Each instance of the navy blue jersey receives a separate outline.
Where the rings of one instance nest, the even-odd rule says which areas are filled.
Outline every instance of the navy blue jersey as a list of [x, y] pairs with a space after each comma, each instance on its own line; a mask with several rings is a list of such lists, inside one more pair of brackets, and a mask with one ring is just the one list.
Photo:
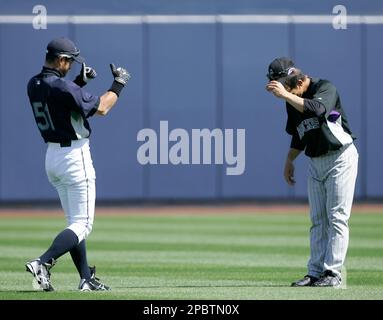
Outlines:
[[89, 94], [74, 82], [64, 79], [59, 71], [51, 68], [43, 67], [41, 73], [31, 78], [28, 84], [28, 94], [30, 102], [37, 125], [45, 142], [67, 143], [71, 141], [89, 137], [91, 130], [87, 118], [93, 115], [97, 110], [100, 101], [100, 97]]

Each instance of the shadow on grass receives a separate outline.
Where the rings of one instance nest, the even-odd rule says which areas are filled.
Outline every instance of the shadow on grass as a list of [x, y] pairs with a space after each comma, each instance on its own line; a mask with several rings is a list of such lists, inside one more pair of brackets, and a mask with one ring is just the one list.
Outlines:
[[0, 294], [3, 293], [12, 293], [10, 292], [17, 293], [39, 293], [37, 292], [45, 293], [44, 291], [36, 290], [0, 290]]
[[144, 286], [129, 286], [125, 287], [119, 286], [115, 286], [112, 288], [125, 289], [144, 289], [151, 288], [149, 289], [158, 288], [251, 288], [272, 287], [290, 287], [289, 285], [267, 284], [258, 285], [183, 285], [173, 286], [169, 285], [169, 286], [165, 285], [161, 286], [162, 285]]
[[[274, 287], [277, 288], [281, 288], [285, 287], [286, 288], [290, 287], [289, 285], [275, 284], [262, 284], [258, 285], [180, 285], [176, 286], [168, 285], [164, 285], [142, 286], [113, 286], [111, 292], [113, 292], [113, 289], [154, 289], [159, 288], [157, 289], [166, 288], [174, 289], [181, 288], [262, 288], [262, 287], [266, 288], [270, 288]], [[26, 293], [40, 293], [49, 294], [48, 292], [37, 290], [0, 290], [0, 293], [9, 293], [11, 292], [23, 294], [22, 293], [28, 294]], [[74, 292], [81, 292], [78, 290], [67, 290]], [[59, 290], [52, 292], [64, 292]]]

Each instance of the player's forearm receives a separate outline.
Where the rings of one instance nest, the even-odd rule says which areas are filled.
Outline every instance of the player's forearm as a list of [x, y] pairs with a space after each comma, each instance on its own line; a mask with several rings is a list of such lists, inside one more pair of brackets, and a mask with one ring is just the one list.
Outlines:
[[100, 97], [100, 103], [96, 114], [102, 115], [106, 115], [115, 104], [120, 96], [121, 92], [131, 77], [131, 76], [127, 70], [121, 67], [116, 68], [115, 64], [110, 64], [111, 71], [114, 77], [114, 80], [109, 90], [105, 94]]
[[302, 150], [291, 148], [290, 149], [288, 153], [286, 161], [293, 162], [299, 155], [302, 151]]
[[96, 113], [99, 115], [105, 116], [112, 108], [115, 104], [116, 103], [118, 98], [117, 94], [111, 91], [107, 91], [105, 94], [100, 97], [100, 103], [98, 109]]
[[297, 110], [302, 113], [304, 112], [304, 99], [298, 96], [286, 91], [286, 92], [283, 97], [285, 100]]

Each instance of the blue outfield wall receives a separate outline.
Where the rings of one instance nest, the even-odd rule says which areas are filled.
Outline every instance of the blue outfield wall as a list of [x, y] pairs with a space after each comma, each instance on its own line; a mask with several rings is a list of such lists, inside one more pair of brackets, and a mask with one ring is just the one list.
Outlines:
[[[27, 98], [26, 87], [29, 78], [40, 71], [47, 42], [58, 36], [67, 36], [74, 39], [88, 63], [96, 68], [99, 76], [86, 87], [91, 93], [101, 94], [110, 87], [112, 80], [109, 68], [110, 62], [127, 67], [133, 76], [115, 107], [106, 117], [95, 116], [90, 120], [92, 128], [91, 148], [97, 175], [97, 200], [143, 200], [267, 198], [306, 198], [306, 181], [307, 159], [301, 156], [296, 165], [297, 185], [292, 188], [287, 186], [283, 178], [284, 161], [289, 147], [289, 138], [285, 132], [286, 115], [284, 104], [265, 91], [267, 66], [275, 56], [292, 56], [299, 67], [309, 75], [329, 79], [337, 86], [352, 129], [358, 137], [356, 144], [360, 153], [360, 162], [356, 193], [357, 198], [382, 197], [383, 157], [381, 120], [383, 116], [379, 87], [382, 68], [379, 63], [383, 50], [382, 40], [383, 26], [379, 24], [350, 24], [347, 30], [334, 30], [330, 24], [242, 23], [153, 23], [139, 22], [127, 24], [52, 24], [45, 30], [34, 30], [30, 24], [0, 24], [0, 201], [57, 200], [56, 192], [48, 183], [44, 168], [45, 146], [36, 127]], [[182, 128], [191, 133], [191, 129], [220, 128], [246, 129], [246, 168], [244, 174], [237, 176], [226, 176], [226, 165], [140, 165], [137, 160], [137, 149], [143, 142], [137, 142], [137, 132], [145, 127], [158, 131], [161, 120], [168, 121], [169, 129]], [[68, 77], [73, 79], [80, 67], [75, 66]]]

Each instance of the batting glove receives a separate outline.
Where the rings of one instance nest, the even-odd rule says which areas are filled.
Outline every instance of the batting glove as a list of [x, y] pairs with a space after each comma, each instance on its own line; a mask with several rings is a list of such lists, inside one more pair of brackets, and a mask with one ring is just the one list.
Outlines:
[[85, 86], [90, 80], [96, 78], [97, 74], [95, 70], [95, 69], [86, 66], [85, 63], [82, 63], [82, 67], [80, 73], [76, 78], [74, 81], [75, 83], [81, 87]]
[[113, 64], [110, 64], [111, 71], [114, 77], [114, 80], [119, 83], [125, 86], [131, 77], [130, 73], [125, 69], [121, 67], [115, 68], [117, 67]]
[[113, 92], [119, 97], [122, 90], [127, 83], [131, 77], [130, 73], [125, 69], [121, 67], [116, 68], [114, 64], [110, 64], [111, 71], [114, 77], [114, 80], [110, 89], [108, 90]]

